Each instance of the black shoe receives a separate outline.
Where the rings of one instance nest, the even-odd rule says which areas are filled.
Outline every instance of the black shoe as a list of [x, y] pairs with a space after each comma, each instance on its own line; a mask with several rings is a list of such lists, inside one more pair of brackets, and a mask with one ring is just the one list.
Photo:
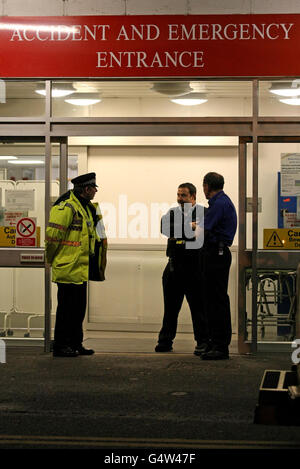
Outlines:
[[72, 348], [67, 346], [65, 347], [64, 347], [56, 349], [53, 350], [53, 356], [56, 357], [74, 357], [78, 356], [78, 352]]
[[79, 355], [91, 355], [95, 353], [93, 349], [87, 349], [82, 346], [81, 346], [77, 348], [77, 351]]
[[201, 358], [204, 360], [218, 360], [229, 359], [229, 353], [227, 352], [222, 351], [214, 349], [209, 351], [208, 352], [201, 355]]
[[197, 346], [195, 347], [194, 354], [198, 356], [200, 356], [205, 353], [206, 353], [211, 350], [211, 346], [207, 343], [205, 342], [201, 343], [197, 343]]
[[169, 352], [173, 350], [172, 345], [168, 344], [158, 343], [155, 348], [155, 352]]

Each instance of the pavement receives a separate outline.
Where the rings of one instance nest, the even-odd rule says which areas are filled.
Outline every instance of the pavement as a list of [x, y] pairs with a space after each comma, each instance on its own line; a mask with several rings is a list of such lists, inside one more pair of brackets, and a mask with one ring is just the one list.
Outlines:
[[291, 370], [291, 353], [259, 353], [255, 355], [240, 355], [235, 351], [231, 351], [230, 360], [214, 361], [204, 361], [193, 355], [193, 349], [174, 348], [172, 353], [158, 354], [153, 352], [153, 348], [147, 352], [129, 351], [104, 351], [98, 339], [87, 339], [85, 343], [89, 347], [92, 340], [96, 350], [95, 355], [72, 358], [54, 357], [39, 347], [6, 346], [6, 363], [0, 363], [0, 449], [100, 449], [102, 456], [112, 458], [116, 455], [131, 454], [135, 451], [159, 452], [164, 454], [172, 450], [199, 455], [202, 450], [237, 450], [300, 450], [300, 426], [254, 424], [254, 412], [258, 401], [259, 387], [265, 370]]

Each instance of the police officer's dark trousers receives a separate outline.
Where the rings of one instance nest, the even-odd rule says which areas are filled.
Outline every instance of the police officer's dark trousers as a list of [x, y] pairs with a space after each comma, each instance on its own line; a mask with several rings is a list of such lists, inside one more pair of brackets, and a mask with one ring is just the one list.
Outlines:
[[167, 265], [163, 274], [164, 313], [163, 324], [159, 334], [159, 344], [171, 345], [176, 335], [178, 320], [178, 316], [185, 296], [189, 305], [191, 313], [195, 340], [199, 343], [205, 342], [206, 336], [206, 324], [204, 314], [202, 288], [202, 276], [199, 255], [193, 256], [184, 256], [180, 259], [172, 259]]
[[83, 335], [82, 324], [85, 316], [87, 297], [87, 281], [82, 284], [73, 284], [57, 283], [58, 290], [57, 295], [58, 305], [57, 305], [55, 329], [54, 334], [54, 347], [57, 349], [68, 346], [74, 349], [78, 349], [82, 343]]
[[217, 245], [213, 245], [204, 248], [203, 259], [204, 257], [204, 275], [205, 301], [210, 339], [212, 347], [217, 350], [227, 353], [231, 338], [232, 332], [231, 325], [230, 302], [228, 294], [228, 282], [232, 256], [229, 248], [226, 245], [220, 252]]

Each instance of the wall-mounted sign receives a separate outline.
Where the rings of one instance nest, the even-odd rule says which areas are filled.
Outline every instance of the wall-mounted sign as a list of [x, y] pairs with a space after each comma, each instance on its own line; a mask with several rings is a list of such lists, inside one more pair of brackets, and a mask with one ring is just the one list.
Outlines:
[[21, 211], [34, 210], [34, 204], [35, 200], [34, 193], [35, 195], [34, 189], [30, 190], [5, 190], [5, 207], [7, 211]]
[[25, 211], [26, 212], [17, 212], [5, 211], [4, 214], [4, 225], [7, 226], [15, 226], [16, 224], [16, 220], [22, 217], [24, 217], [28, 215], [29, 214]]
[[0, 77], [8, 77], [120, 77], [235, 76], [300, 76], [300, 61], [295, 59], [300, 54], [300, 14], [268, 14], [263, 15], [191, 15], [95, 16], [31, 17], [0, 17]]
[[15, 227], [5, 226], [0, 226], [0, 247], [15, 247]]
[[290, 250], [300, 250], [300, 228], [292, 229], [281, 229], [264, 229], [264, 249], [281, 250], [289, 249]]
[[[251, 197], [247, 197], [246, 200], [246, 212], [248, 213], [252, 213], [253, 211], [253, 198]], [[258, 199], [258, 213], [261, 213], [262, 211], [262, 199], [260, 196]]]
[[44, 262], [44, 253], [40, 254], [34, 254], [30, 253], [30, 254], [25, 253], [21, 253], [20, 256], [20, 262], [23, 263], [40, 263]]
[[16, 247], [25, 246], [36, 246], [37, 231], [36, 228], [36, 218], [30, 217], [24, 217], [17, 220], [16, 225]]
[[300, 196], [300, 153], [282, 153], [281, 156], [281, 196]]
[[[0, 247], [15, 247], [16, 245], [16, 227], [14, 226], [0, 226]], [[25, 241], [21, 242], [21, 246], [26, 247], [32, 247], [30, 246], [39, 247], [40, 245], [40, 227], [37, 227], [36, 232], [36, 244], [33, 244], [30, 237], [29, 237], [29, 241]], [[28, 239], [28, 238], [24, 238], [25, 240]]]

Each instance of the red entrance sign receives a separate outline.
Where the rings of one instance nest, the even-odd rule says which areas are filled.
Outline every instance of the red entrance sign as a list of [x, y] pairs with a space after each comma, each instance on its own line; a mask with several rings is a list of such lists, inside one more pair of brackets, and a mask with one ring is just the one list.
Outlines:
[[300, 52], [300, 14], [274, 14], [270, 15], [252, 15], [128, 16], [32, 17], [0, 17], [0, 78], [16, 77], [75, 78], [141, 77], [261, 77], [300, 76], [300, 63], [297, 59]]

